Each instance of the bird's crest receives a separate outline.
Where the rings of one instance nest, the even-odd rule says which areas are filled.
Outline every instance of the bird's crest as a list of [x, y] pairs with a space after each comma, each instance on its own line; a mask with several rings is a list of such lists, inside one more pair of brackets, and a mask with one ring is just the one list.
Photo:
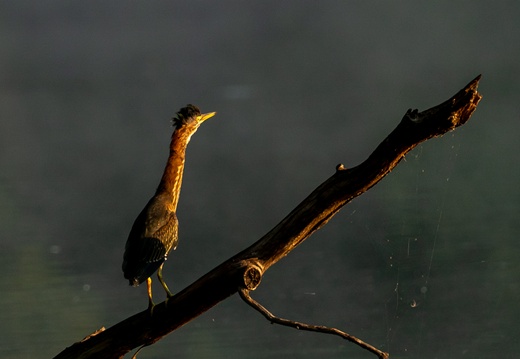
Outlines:
[[194, 105], [190, 104], [186, 105], [188, 106], [182, 108], [179, 110], [174, 118], [172, 118], [173, 126], [178, 128], [187, 123], [191, 117], [192, 118], [195, 119], [196, 117], [201, 115], [199, 108]]

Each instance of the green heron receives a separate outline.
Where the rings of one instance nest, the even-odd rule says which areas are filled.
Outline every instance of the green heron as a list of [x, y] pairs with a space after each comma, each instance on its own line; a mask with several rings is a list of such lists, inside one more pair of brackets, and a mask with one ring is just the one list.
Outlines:
[[173, 121], [174, 131], [172, 135], [170, 146], [170, 152], [164, 172], [156, 192], [135, 220], [126, 243], [122, 267], [125, 278], [129, 280], [130, 285], [137, 286], [146, 280], [149, 300], [149, 310], [153, 308], [154, 304], [152, 298], [152, 281], [150, 277], [157, 271], [157, 276], [169, 299], [172, 295], [162, 277], [162, 268], [170, 250], [176, 248], [178, 241], [178, 222], [176, 211], [180, 193], [184, 166], [186, 149], [191, 137], [203, 122], [215, 115], [215, 112], [202, 114], [196, 106], [188, 105], [179, 111]]

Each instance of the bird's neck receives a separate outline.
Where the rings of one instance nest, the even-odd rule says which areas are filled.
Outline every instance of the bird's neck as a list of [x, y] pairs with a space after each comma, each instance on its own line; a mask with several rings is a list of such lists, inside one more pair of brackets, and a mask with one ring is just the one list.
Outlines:
[[192, 135], [176, 129], [172, 135], [170, 146], [170, 152], [164, 172], [159, 185], [156, 191], [156, 195], [164, 193], [170, 194], [172, 198], [171, 208], [176, 211], [180, 195], [185, 159], [186, 149], [191, 136]]

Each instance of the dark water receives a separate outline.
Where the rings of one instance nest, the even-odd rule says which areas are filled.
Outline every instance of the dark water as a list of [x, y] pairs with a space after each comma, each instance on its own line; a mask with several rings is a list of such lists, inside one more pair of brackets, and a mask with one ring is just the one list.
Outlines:
[[[219, 114], [200, 129], [190, 144], [179, 212], [181, 237], [178, 250], [172, 254], [163, 274], [175, 292], [263, 235], [343, 162], [347, 167], [359, 164], [393, 128], [409, 107], [428, 108], [448, 98], [478, 74], [483, 74], [480, 90], [484, 97], [471, 121], [461, 129], [417, 147], [382, 183], [344, 208], [327, 226], [267, 272], [254, 297], [277, 315], [297, 320], [338, 327], [391, 353], [392, 358], [515, 358], [519, 348], [519, 251], [519, 67], [519, 10], [515, 2], [489, 2], [419, 4], [411, 1], [394, 5], [329, 2], [194, 2], [189, 5], [169, 2], [47, 2], [19, 1], [0, 4], [0, 269], [1, 273], [0, 354], [1, 358], [49, 358], [100, 327], [109, 327], [146, 307], [145, 288], [129, 288], [121, 273], [122, 253], [130, 225], [155, 189], [165, 162], [171, 129], [169, 119], [182, 106], [191, 102]], [[284, 358], [373, 358], [371, 354], [337, 338], [273, 326], [234, 296], [140, 354], [140, 358]]]

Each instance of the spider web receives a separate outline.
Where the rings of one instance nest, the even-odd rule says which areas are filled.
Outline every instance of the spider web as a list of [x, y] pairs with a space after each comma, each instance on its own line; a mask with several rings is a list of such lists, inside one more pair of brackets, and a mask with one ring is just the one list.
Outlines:
[[[444, 153], [431, 154], [431, 148], [422, 151], [428, 145], [421, 145], [409, 154], [400, 166], [404, 166], [407, 177], [402, 185], [413, 183], [415, 190], [410, 196], [405, 195], [400, 205], [404, 207], [404, 213], [396, 213], [400, 218], [398, 228], [393, 235], [390, 229], [384, 250], [387, 254], [388, 272], [393, 274], [395, 283], [393, 289], [385, 304], [387, 316], [386, 350], [393, 354], [413, 357], [429, 349], [424, 346], [428, 335], [430, 318], [427, 313], [434, 285], [437, 256], [437, 248], [440, 242], [445, 243], [442, 237], [443, 219], [446, 207], [446, 199], [451, 188], [450, 179], [456, 166], [456, 160], [461, 144], [455, 144], [454, 135], [447, 138], [451, 144]], [[395, 181], [404, 181], [400, 177]]]

